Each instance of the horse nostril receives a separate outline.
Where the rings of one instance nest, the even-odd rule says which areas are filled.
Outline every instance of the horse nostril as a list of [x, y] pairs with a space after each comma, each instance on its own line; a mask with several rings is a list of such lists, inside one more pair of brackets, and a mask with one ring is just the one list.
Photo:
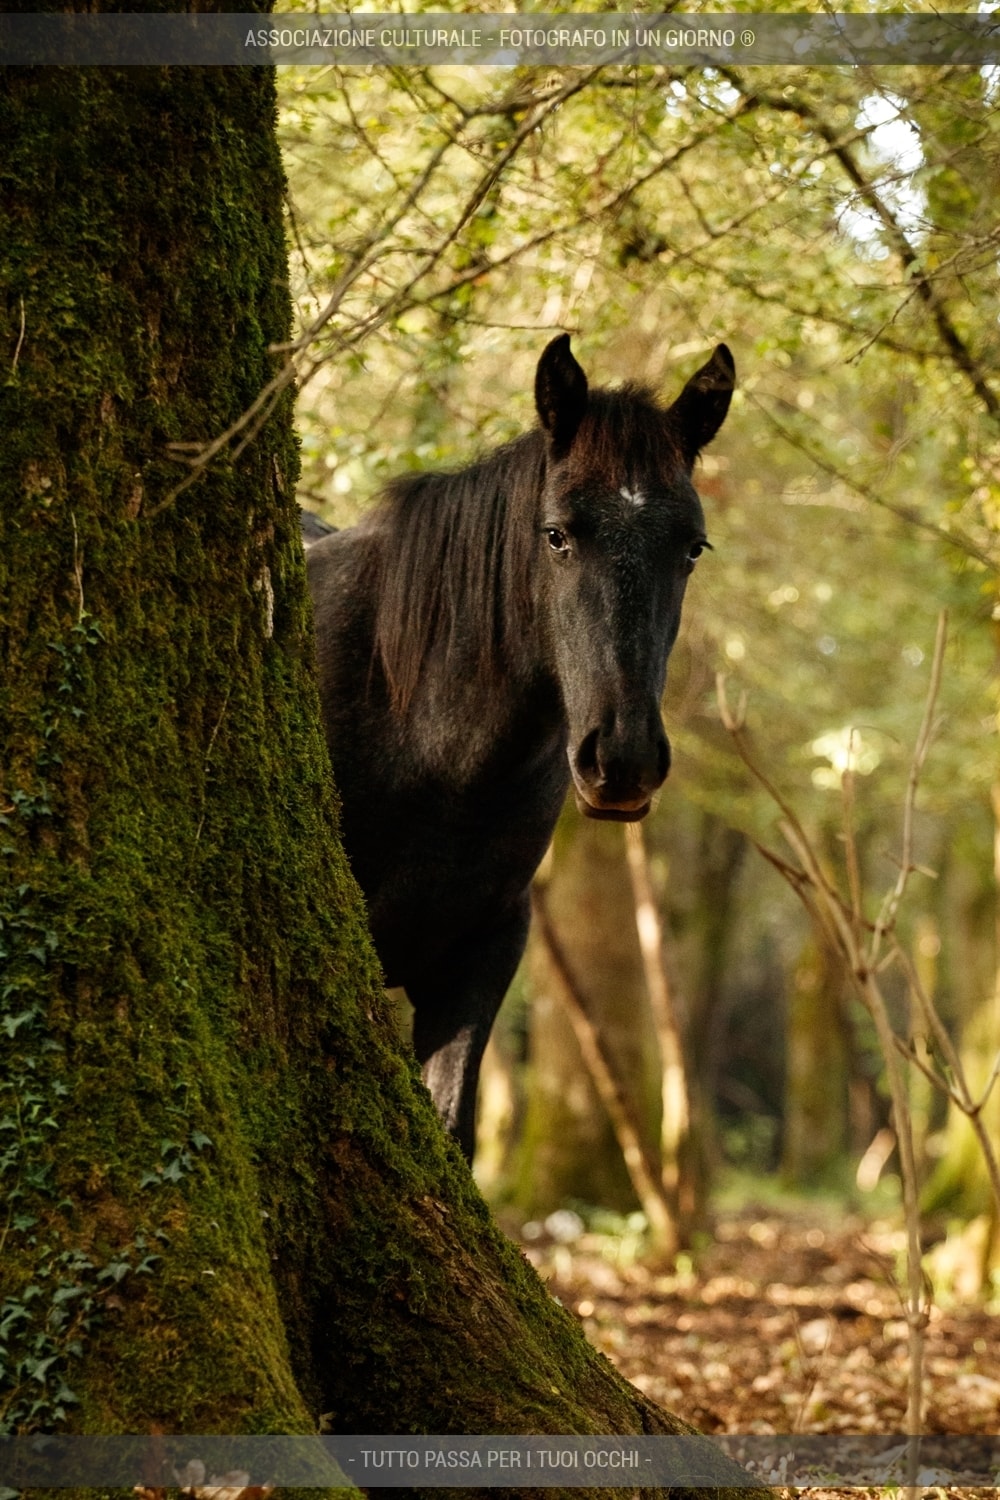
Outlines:
[[657, 753], [659, 784], [662, 784], [669, 772], [671, 761], [671, 752], [669, 742], [666, 736], [661, 734], [658, 746]]
[[601, 730], [595, 727], [581, 742], [576, 753], [576, 768], [580, 775], [587, 780], [599, 780], [601, 775], [601, 768], [598, 750]]

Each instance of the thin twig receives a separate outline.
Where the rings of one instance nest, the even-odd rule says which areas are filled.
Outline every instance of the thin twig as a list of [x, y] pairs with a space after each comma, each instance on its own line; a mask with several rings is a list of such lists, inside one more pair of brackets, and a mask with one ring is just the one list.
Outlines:
[[[823, 867], [810, 839], [793, 809], [755, 764], [745, 745], [742, 717], [735, 719], [727, 704], [724, 679], [720, 675], [718, 687], [720, 715], [744, 764], [765, 788], [784, 815], [780, 823], [782, 834], [799, 860], [799, 868], [789, 867], [775, 855], [767, 856], [786, 876], [847, 966], [854, 988], [874, 1023], [887, 1073], [900, 1161], [904, 1214], [907, 1238], [907, 1320], [909, 1331], [909, 1364], [906, 1429], [911, 1435], [921, 1432], [923, 1417], [925, 1332], [928, 1320], [918, 1197], [919, 1183], [906, 1077], [901, 1066], [900, 1053], [907, 1054], [893, 1028], [877, 975], [882, 944], [888, 936], [896, 947], [895, 921], [913, 869], [913, 841], [917, 787], [933, 735], [947, 633], [946, 614], [940, 614], [924, 715], [911, 760], [904, 801], [900, 871], [883, 904], [873, 931], [864, 920], [860, 873], [853, 826], [853, 785], [848, 768], [843, 779], [844, 833], [851, 906], [845, 904]], [[932, 1012], [933, 1008], [914, 972], [914, 991]], [[983, 1150], [991, 1173], [995, 1170], [995, 1157], [987, 1141]], [[986, 1133], [978, 1116], [972, 1120], [981, 1140]]]
[[744, 711], [745, 703], [741, 702], [739, 717], [734, 717], [728, 705], [724, 673], [717, 676], [717, 693], [720, 715], [724, 726], [730, 734], [746, 767], [760, 784], [783, 813], [788, 828], [792, 830], [797, 846], [793, 846], [812, 878], [825, 890], [840, 899], [827, 880], [812, 852], [808, 837], [793, 808], [746, 751], [744, 731]]
[[[231, 682], [227, 689], [220, 712], [210, 735], [203, 762], [203, 775], [206, 776], [216, 740], [226, 714], [232, 690]], [[201, 814], [196, 828], [191, 851], [192, 857], [200, 839], [206, 815], [204, 790], [203, 789]]]
[[972, 1108], [971, 1093], [965, 1085], [960, 1055], [923, 983], [920, 973], [910, 954], [894, 936], [888, 957], [898, 963], [907, 980], [911, 995], [915, 998], [936, 1046], [963, 1091], [961, 1107], [967, 1112]]
[[672, 988], [664, 960], [662, 926], [651, 877], [641, 822], [624, 824], [626, 854], [633, 895], [636, 926], [653, 1022], [659, 1044], [661, 1068], [661, 1180], [676, 1212], [680, 1208], [681, 1164], [684, 1147], [690, 1127], [690, 1109], [683, 1047]]
[[1000, 1052], [998, 1052], [988, 1079], [979, 1099], [974, 1107], [977, 1112], [981, 1112], [985, 1107], [1000, 1074]]
[[877, 919], [869, 950], [869, 962], [874, 966], [884, 936], [893, 928], [900, 903], [913, 869], [913, 828], [917, 788], [935, 728], [935, 710], [940, 688], [947, 637], [948, 611], [940, 610], [938, 619], [930, 679], [924, 712], [917, 741], [911, 761], [904, 801], [900, 869], [895, 883], [887, 896]]
[[858, 479], [857, 475], [840, 468], [802, 439], [778, 418], [767, 404], [753, 391], [746, 393], [746, 398], [761, 416], [784, 441], [807, 458], [814, 467], [868, 503], [886, 511], [907, 524], [925, 532], [976, 561], [992, 573], [996, 573], [1000, 567], [996, 553], [988, 553], [963, 531], [954, 526], [944, 526], [926, 517], [913, 506], [893, 501]]
[[71, 512], [71, 520], [73, 535], [73, 571], [78, 593], [78, 607], [77, 624], [81, 623], [86, 613], [84, 596], [82, 554], [79, 547], [78, 532], [75, 513]]
[[933, 1028], [934, 1035], [950, 1068], [953, 1082], [938, 1085], [969, 1120], [982, 1152], [997, 1210], [1000, 1214], [1000, 1167], [995, 1146], [983, 1118], [983, 1108], [995, 1083], [1000, 1065], [1000, 1056], [998, 1056], [985, 1092], [978, 1101], [973, 1100], [960, 1055], [944, 1028], [933, 1004], [924, 990], [915, 966], [906, 950], [900, 950], [899, 958], [912, 990], [917, 997], [924, 1015]]
[[629, 1102], [620, 1084], [599, 1032], [590, 1018], [587, 1006], [552, 919], [544, 892], [536, 883], [532, 891], [533, 911], [555, 980], [557, 993], [574, 1031], [585, 1063], [614, 1129], [631, 1180], [648, 1221], [652, 1238], [661, 1251], [671, 1255], [677, 1248], [677, 1230], [673, 1209], [655, 1165], [651, 1159]]
[[843, 805], [843, 824], [848, 882], [851, 898], [852, 918], [857, 930], [863, 920], [863, 908], [859, 860], [854, 825], [854, 797], [855, 781], [852, 766], [856, 730], [852, 728], [850, 732], [848, 753], [849, 763], [841, 778], [841, 789]]
[[[351, 287], [385, 254], [385, 241], [411, 208], [415, 206], [446, 155], [458, 141], [453, 131], [448, 130], [386, 221], [380, 223], [357, 247], [333, 288], [323, 309], [295, 340], [279, 348], [286, 356], [284, 363], [243, 412], [220, 435], [205, 443], [190, 462], [191, 473], [145, 514], [151, 519], [173, 504], [240, 435], [242, 439], [229, 456], [235, 460], [256, 437], [285, 390], [298, 380], [304, 386], [325, 361], [313, 360], [306, 374], [301, 369], [303, 357], [338, 311]], [[447, 230], [412, 277], [389, 300], [391, 306], [381, 309], [383, 319], [399, 311], [418, 283], [425, 280], [484, 201], [508, 163], [548, 117], [591, 82], [600, 69], [589, 69], [581, 76], [575, 76], [550, 97], [540, 102], [528, 115], [480, 177]]]
[[22, 295], [19, 299], [20, 311], [20, 330], [11, 366], [12, 372], [16, 372], [20, 354], [25, 337], [26, 327], [26, 319], [24, 299]]
[[940, 1092], [959, 1108], [964, 1110], [964, 1100], [945, 1076], [939, 1071], [927, 1064], [912, 1045], [896, 1033], [893, 1040], [897, 1050], [905, 1059], [913, 1064], [932, 1084]]

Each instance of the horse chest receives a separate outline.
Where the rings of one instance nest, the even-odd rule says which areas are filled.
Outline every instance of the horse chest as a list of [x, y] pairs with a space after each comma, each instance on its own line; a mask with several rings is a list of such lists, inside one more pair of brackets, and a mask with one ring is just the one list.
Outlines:
[[567, 789], [568, 775], [565, 751], [559, 746], [535, 757], [507, 776], [456, 787], [433, 779], [383, 787], [381, 797], [353, 814], [351, 798], [345, 796], [345, 843], [368, 904], [373, 934], [389, 982], [405, 984], [412, 973], [425, 969], [441, 952], [491, 927], [522, 900], [547, 847]]

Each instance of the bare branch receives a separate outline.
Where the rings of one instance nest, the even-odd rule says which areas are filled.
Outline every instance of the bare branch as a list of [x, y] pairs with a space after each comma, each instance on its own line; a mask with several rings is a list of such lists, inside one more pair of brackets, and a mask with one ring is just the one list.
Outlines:
[[571, 1023], [585, 1063], [614, 1128], [628, 1171], [659, 1249], [671, 1254], [677, 1249], [677, 1229], [673, 1209], [656, 1167], [649, 1155], [631, 1105], [618, 1079], [599, 1032], [592, 1022], [578, 982], [572, 970], [551, 916], [544, 890], [536, 883], [532, 890], [532, 908], [556, 983], [557, 994]]
[[20, 320], [20, 325], [19, 334], [12, 361], [11, 369], [12, 373], [16, 372], [19, 359], [25, 336], [26, 326], [26, 319], [24, 298], [19, 296]]
[[913, 863], [913, 826], [917, 790], [920, 777], [935, 727], [935, 710], [940, 688], [947, 637], [947, 611], [942, 610], [939, 614], [928, 690], [922, 722], [911, 761], [904, 801], [900, 868], [895, 884], [887, 895], [877, 919], [869, 950], [869, 963], [874, 966], [885, 934], [891, 931], [910, 876], [915, 867]]
[[891, 501], [877, 491], [862, 483], [853, 475], [840, 469], [805, 443], [776, 417], [769, 407], [751, 391], [747, 397], [773, 428], [789, 445], [806, 455], [814, 466], [866, 501], [929, 534], [980, 563], [991, 572], [1000, 571], [1000, 559], [984, 551], [964, 532], [956, 528], [943, 526], [922, 515], [916, 508]]
[[660, 1050], [662, 1119], [661, 1128], [661, 1180], [672, 1204], [680, 1205], [681, 1156], [690, 1125], [690, 1109], [683, 1047], [672, 985], [665, 965], [662, 924], [650, 873], [648, 857], [641, 822], [624, 824], [626, 854], [633, 895], [636, 925], [651, 1012]]
[[737, 70], [724, 70], [726, 78], [744, 97], [759, 100], [778, 112], [792, 113], [808, 121], [828, 146], [860, 197], [877, 216], [908, 275], [916, 292], [930, 312], [941, 341], [956, 367], [965, 375], [984, 408], [994, 418], [1000, 417], [1000, 399], [992, 389], [982, 368], [956, 329], [944, 300], [892, 210], [875, 185], [862, 171], [851, 151], [853, 142], [837, 132], [816, 106], [798, 91], [789, 96], [747, 88]]
[[845, 853], [854, 930], [858, 931], [863, 921], [863, 907], [861, 887], [860, 868], [854, 826], [854, 800], [855, 778], [850, 763], [853, 759], [854, 741], [856, 730], [851, 728], [849, 740], [849, 764], [841, 776], [841, 789], [843, 805], [843, 825], [845, 844]]

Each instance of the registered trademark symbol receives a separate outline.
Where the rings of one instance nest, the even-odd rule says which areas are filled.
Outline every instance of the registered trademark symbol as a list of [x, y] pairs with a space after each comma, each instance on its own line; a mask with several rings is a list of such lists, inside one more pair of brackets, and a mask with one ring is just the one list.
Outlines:
[[744, 30], [741, 34], [741, 41], [742, 45], [749, 47], [753, 45], [755, 41], [755, 33], [750, 30]]

